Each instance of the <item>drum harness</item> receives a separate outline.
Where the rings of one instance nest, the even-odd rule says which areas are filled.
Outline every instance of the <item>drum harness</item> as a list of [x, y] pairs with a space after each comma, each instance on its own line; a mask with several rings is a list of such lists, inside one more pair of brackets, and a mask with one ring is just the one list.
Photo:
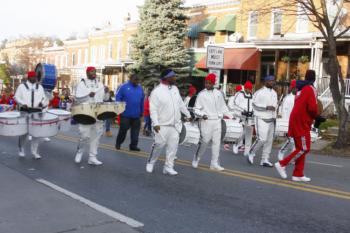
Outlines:
[[[33, 109], [34, 107], [34, 90], [33, 88], [31, 91], [31, 105]], [[30, 90], [28, 85], [25, 81], [25, 83], [23, 83], [27, 90]], [[36, 82], [36, 88], [35, 89], [38, 90], [39, 86], [38, 82], [37, 84]]]
[[241, 114], [244, 116], [245, 116], [245, 123], [248, 124], [248, 119], [251, 118], [252, 118], [253, 114], [253, 109], [250, 109], [250, 101], [251, 101], [253, 97], [251, 93], [249, 93], [249, 94], [243, 91], [242, 92], [242, 93], [247, 100], [248, 100], [247, 107], [247, 111], [244, 110]]

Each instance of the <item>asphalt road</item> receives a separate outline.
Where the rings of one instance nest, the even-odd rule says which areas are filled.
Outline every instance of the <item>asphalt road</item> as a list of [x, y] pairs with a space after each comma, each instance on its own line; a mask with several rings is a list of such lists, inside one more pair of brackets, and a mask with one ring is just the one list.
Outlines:
[[[113, 138], [102, 138], [98, 158], [105, 163], [100, 168], [87, 165], [87, 154], [79, 166], [73, 163], [77, 142], [77, 128], [73, 127], [71, 132], [59, 135], [48, 142], [42, 143], [39, 150], [44, 159], [36, 161], [31, 158], [29, 150], [25, 159], [19, 159], [17, 155], [17, 138], [0, 137], [0, 163], [33, 179], [43, 179], [101, 205], [123, 214], [144, 224], [140, 231], [149, 232], [246, 232], [350, 232], [350, 159], [315, 155], [310, 155], [307, 159], [306, 174], [312, 178], [312, 182], [308, 184], [300, 184], [287, 180], [282, 182], [274, 169], [259, 167], [257, 158], [255, 166], [250, 166], [242, 155], [234, 155], [230, 152], [221, 151], [221, 164], [227, 169], [223, 172], [212, 172], [208, 168], [210, 158], [209, 149], [198, 170], [191, 168], [191, 159], [196, 148], [181, 146], [178, 153], [179, 158], [175, 168], [179, 173], [177, 177], [163, 176], [162, 171], [163, 160], [158, 162], [153, 174], [146, 174], [145, 169], [146, 159], [152, 143], [150, 138], [140, 138], [140, 148], [145, 152], [135, 153], [126, 150], [114, 151], [115, 130]], [[122, 147], [129, 148], [126, 141]], [[291, 167], [287, 172], [291, 175]]]

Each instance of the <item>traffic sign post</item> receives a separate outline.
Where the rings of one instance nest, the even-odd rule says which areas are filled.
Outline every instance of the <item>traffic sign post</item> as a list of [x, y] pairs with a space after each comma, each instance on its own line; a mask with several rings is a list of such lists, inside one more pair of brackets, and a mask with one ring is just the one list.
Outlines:
[[206, 65], [208, 69], [223, 69], [224, 67], [224, 49], [223, 47], [213, 46], [208, 46], [207, 49], [207, 61]]

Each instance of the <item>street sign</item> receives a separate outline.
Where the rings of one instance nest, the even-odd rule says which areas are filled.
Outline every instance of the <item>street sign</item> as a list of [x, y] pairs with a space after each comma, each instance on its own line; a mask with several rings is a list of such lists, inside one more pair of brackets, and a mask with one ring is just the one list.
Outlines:
[[216, 82], [214, 86], [215, 88], [219, 87], [220, 83], [221, 71], [220, 69], [209, 69], [209, 73], [212, 73], [216, 75]]
[[208, 46], [207, 49], [207, 62], [206, 64], [207, 68], [212, 69], [223, 69], [224, 67], [224, 49], [223, 47], [213, 46]]

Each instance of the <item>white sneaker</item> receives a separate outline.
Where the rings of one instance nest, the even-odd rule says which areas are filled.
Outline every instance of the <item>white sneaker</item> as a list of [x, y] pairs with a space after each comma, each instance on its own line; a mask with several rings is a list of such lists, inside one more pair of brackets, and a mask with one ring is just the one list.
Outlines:
[[45, 142], [50, 142], [51, 140], [51, 139], [47, 137], [45, 138], [44, 139]]
[[165, 167], [163, 169], [163, 174], [167, 175], [167, 174], [172, 176], [177, 175], [178, 175], [178, 171], [177, 173], [173, 168]]
[[94, 165], [98, 166], [104, 164], [100, 161], [94, 156], [95, 157], [89, 157], [88, 164], [90, 165]]
[[28, 135], [28, 140], [31, 141], [32, 140], [32, 136], [30, 135]]
[[284, 159], [284, 153], [280, 151], [278, 153], [278, 161], [280, 161]]
[[146, 171], [149, 173], [152, 173], [154, 168], [154, 164], [150, 163], [147, 163], [146, 167]]
[[78, 152], [75, 157], [75, 163], [80, 163], [82, 159], [83, 153]]
[[281, 177], [282, 179], [286, 179], [287, 177], [286, 171], [285, 167], [282, 167], [279, 162], [276, 162], [275, 165], [275, 167], [277, 171]]
[[233, 152], [234, 154], [238, 154], [239, 148], [240, 147], [236, 144], [234, 144], [233, 147]]
[[218, 164], [211, 164], [210, 167], [211, 170], [222, 171], [226, 170], [221, 166]]
[[310, 182], [311, 180], [311, 178], [305, 176], [301, 177], [292, 176], [292, 180], [296, 182]]
[[260, 165], [266, 167], [273, 167], [274, 165], [268, 160], [261, 160], [261, 161]]
[[22, 158], [25, 157], [25, 153], [24, 150], [20, 150], [18, 154], [20, 158], [21, 156]]
[[255, 155], [253, 154], [248, 154], [247, 159], [249, 164], [253, 165], [254, 161], [254, 159]]
[[197, 169], [199, 164], [199, 160], [193, 160], [192, 163], [192, 167], [196, 169]]
[[36, 152], [32, 153], [32, 154], [34, 158], [34, 159], [39, 160], [37, 159], [41, 159], [41, 156]]

